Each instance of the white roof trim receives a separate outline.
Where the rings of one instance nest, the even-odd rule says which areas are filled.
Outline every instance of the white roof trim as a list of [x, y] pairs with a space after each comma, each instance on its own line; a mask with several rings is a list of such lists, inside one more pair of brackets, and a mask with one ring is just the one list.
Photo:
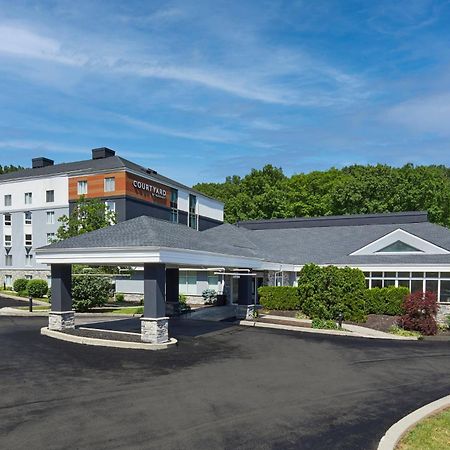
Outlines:
[[441, 254], [450, 254], [449, 251], [432, 243], [399, 228], [376, 240], [350, 254], [350, 256], [367, 255], [372, 255], [397, 241], [401, 241], [409, 245], [418, 249], [420, 251], [402, 252], [383, 252], [382, 255], [397, 255], [420, 254], [436, 255]]
[[51, 249], [46, 247], [36, 250], [36, 261], [41, 264], [75, 264], [124, 265], [141, 265], [145, 263], [163, 263], [172, 265], [247, 268], [257, 270], [263, 270], [294, 271], [294, 265], [267, 261], [255, 258], [186, 249], [179, 249], [159, 247], [97, 248]]

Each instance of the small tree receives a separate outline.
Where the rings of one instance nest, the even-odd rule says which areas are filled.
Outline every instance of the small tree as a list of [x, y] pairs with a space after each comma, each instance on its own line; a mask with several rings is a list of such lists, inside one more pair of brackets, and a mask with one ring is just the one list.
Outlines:
[[29, 280], [27, 284], [26, 289], [28, 293], [28, 295], [34, 298], [41, 298], [45, 296], [43, 295], [46, 295], [48, 291], [48, 285], [46, 281], [41, 279], [35, 279], [33, 280]]
[[418, 331], [422, 334], [427, 335], [435, 335], [438, 329], [436, 320], [436, 316], [438, 308], [437, 301], [437, 295], [433, 292], [414, 292], [405, 298], [403, 306], [405, 313], [399, 318], [399, 325], [404, 329], [412, 331]]
[[56, 240], [61, 240], [80, 235], [84, 233], [92, 231], [109, 226], [116, 223], [116, 214], [108, 209], [104, 202], [97, 199], [88, 199], [81, 195], [72, 212], [68, 215], [64, 215], [57, 220], [61, 223], [56, 234]]

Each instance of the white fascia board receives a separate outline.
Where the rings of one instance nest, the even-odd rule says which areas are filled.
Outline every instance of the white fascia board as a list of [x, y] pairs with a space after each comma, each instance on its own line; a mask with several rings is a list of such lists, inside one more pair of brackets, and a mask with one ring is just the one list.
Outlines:
[[294, 271], [294, 265], [269, 262], [254, 258], [243, 257], [236, 255], [230, 255], [184, 249], [160, 248], [97, 248], [75, 249], [36, 249], [36, 261], [41, 264], [89, 264], [122, 265], [137, 265], [147, 263], [162, 263], [175, 265], [196, 266], [247, 268], [257, 270]]
[[[397, 264], [350, 264], [318, 264], [318, 266], [323, 267], [329, 266], [331, 265], [342, 268], [345, 267], [358, 268], [364, 271], [395, 271], [404, 272], [411, 271], [446, 272], [450, 272], [450, 261], [449, 264], [441, 264], [443, 263], [435, 264]], [[295, 271], [301, 271], [304, 265], [295, 266]]]
[[399, 228], [374, 241], [350, 254], [350, 256], [363, 255], [371, 255], [376, 253], [380, 250], [398, 241], [401, 241], [416, 248], [421, 251], [415, 252], [383, 252], [382, 255], [387, 255], [430, 254], [450, 254], [450, 252], [447, 250], [408, 232]]

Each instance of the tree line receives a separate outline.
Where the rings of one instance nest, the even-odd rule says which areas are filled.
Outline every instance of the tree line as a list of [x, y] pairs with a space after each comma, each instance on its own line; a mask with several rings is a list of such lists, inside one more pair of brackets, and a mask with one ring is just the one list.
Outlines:
[[223, 183], [201, 183], [194, 186], [200, 192], [223, 201], [225, 205], [225, 220], [231, 224], [241, 220], [320, 216], [333, 215], [379, 213], [424, 210], [428, 211], [430, 221], [450, 228], [450, 168], [440, 165], [418, 166], [407, 164], [400, 168], [380, 164], [376, 165], [352, 165], [341, 169], [333, 168], [329, 170], [295, 174], [289, 177], [284, 174], [282, 169], [268, 164], [260, 170], [253, 169], [244, 178], [236, 175], [227, 177]]
[[13, 172], [24, 169], [24, 167], [20, 166], [8, 165], [4, 165], [4, 166], [0, 164], [0, 175], [3, 174], [11, 172]]

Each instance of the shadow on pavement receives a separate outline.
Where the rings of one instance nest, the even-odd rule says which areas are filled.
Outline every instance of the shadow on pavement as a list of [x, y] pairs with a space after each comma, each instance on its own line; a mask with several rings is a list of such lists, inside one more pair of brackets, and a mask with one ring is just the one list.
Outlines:
[[[176, 338], [183, 337], [193, 337], [193, 338], [212, 333], [216, 333], [237, 326], [230, 322], [222, 322], [201, 320], [170, 318], [169, 321], [169, 335]], [[127, 319], [92, 323], [81, 325], [86, 328], [93, 328], [105, 330], [112, 330], [119, 331], [140, 333], [140, 318], [131, 318]]]

